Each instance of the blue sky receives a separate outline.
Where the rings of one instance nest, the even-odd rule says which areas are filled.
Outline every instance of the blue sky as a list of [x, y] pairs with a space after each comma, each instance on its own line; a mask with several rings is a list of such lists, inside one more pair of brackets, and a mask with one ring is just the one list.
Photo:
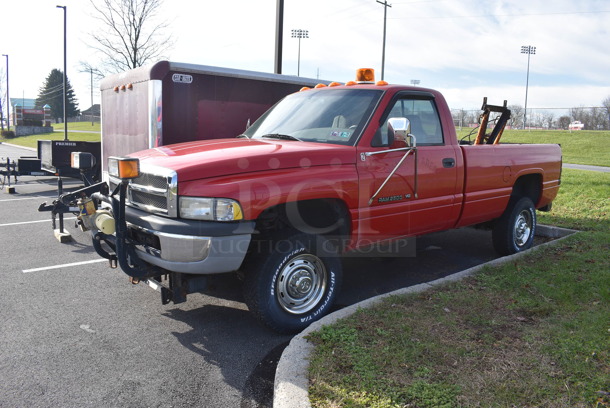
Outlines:
[[[527, 55], [520, 53], [522, 44], [536, 46], [536, 54], [531, 56], [530, 65], [528, 108], [566, 108], [578, 106], [600, 106], [603, 99], [610, 96], [610, 0], [556, 0], [552, 2], [540, 0], [396, 0], [388, 7], [385, 79], [390, 82], [408, 84], [414, 79], [421, 80], [420, 86], [437, 89], [443, 92], [452, 108], [478, 109], [485, 95], [493, 105], [507, 99], [509, 104], [524, 105], [527, 65]], [[0, 53], [9, 55], [11, 97], [35, 97], [51, 69], [63, 67], [63, 11], [54, 7], [59, 4], [68, 6], [68, 75], [83, 110], [90, 106], [89, 75], [78, 71], [78, 61], [85, 60], [95, 65], [99, 58], [86, 44], [88, 33], [100, 28], [91, 16], [92, 8], [87, 0], [29, 0], [4, 4]], [[285, 0], [284, 45], [283, 74], [297, 74], [298, 40], [290, 38], [291, 29], [308, 29], [310, 38], [301, 40], [300, 71], [302, 76], [342, 81], [352, 80], [357, 67], [373, 67], [381, 76], [383, 6], [374, 0]], [[276, 0], [189, 1], [185, 0], [166, 0], [162, 14], [169, 22], [175, 42], [167, 57], [172, 61], [273, 72]], [[94, 93], [94, 103], [100, 102], [97, 89]], [[4, 58], [0, 62], [0, 75], [4, 72]]]

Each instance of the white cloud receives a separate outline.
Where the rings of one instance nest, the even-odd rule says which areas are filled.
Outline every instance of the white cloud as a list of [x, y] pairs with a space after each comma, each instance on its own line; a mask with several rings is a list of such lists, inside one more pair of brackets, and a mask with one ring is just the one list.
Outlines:
[[[610, 6], [607, 1], [586, 0], [576, 3], [570, 0], [545, 1], [471, 0], [396, 0], [388, 10], [385, 78], [392, 82], [409, 84], [411, 79], [420, 79], [423, 86], [436, 88], [447, 93], [447, 98], [453, 107], [479, 107], [484, 95], [498, 103], [507, 98], [510, 104], [523, 104], [527, 57], [519, 52], [522, 45], [536, 45], [536, 54], [531, 56], [528, 106], [554, 107], [598, 105], [610, 92], [610, 47], [608, 21]], [[383, 6], [374, 0], [312, 0], [301, 2], [286, 0], [285, 7], [283, 60], [283, 73], [295, 75], [297, 71], [298, 40], [290, 38], [290, 29], [308, 29], [310, 38], [301, 40], [300, 75], [345, 81], [352, 79], [356, 68], [365, 66], [375, 68], [380, 77], [382, 48]], [[167, 0], [162, 13], [170, 22], [176, 42], [169, 58], [174, 61], [273, 72], [276, 0], [219, 2], [178, 0]], [[63, 15], [47, 0], [31, 0], [27, 2], [9, 2], [3, 10], [7, 15], [3, 28], [4, 35], [0, 50], [11, 55], [11, 96], [35, 97], [50, 69], [62, 67]], [[68, 10], [68, 74], [83, 108], [89, 107], [89, 76], [77, 71], [79, 60], [92, 60], [92, 53], [82, 41], [98, 26], [90, 16], [91, 6], [87, 0], [65, 0]]]

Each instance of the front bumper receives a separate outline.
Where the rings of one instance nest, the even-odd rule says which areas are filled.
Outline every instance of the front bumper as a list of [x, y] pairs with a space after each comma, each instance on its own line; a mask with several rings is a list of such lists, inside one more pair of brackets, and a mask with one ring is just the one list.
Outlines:
[[138, 257], [143, 261], [169, 271], [190, 274], [213, 274], [229, 272], [239, 269], [247, 252], [254, 229], [254, 221], [242, 221], [233, 223], [183, 220], [173, 219], [151, 214], [137, 209], [127, 207], [125, 213], [125, 219], [130, 240], [134, 246]]

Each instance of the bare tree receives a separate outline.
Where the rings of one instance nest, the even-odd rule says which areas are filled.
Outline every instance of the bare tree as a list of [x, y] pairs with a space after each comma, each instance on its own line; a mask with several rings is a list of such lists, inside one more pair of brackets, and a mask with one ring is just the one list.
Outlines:
[[465, 120], [468, 112], [463, 109], [457, 109], [452, 111], [453, 120], [456, 127], [460, 127], [467, 126], [468, 124]]
[[610, 96], [608, 96], [602, 101], [602, 105], [605, 113], [606, 118], [606, 129], [610, 129]]
[[545, 112], [542, 112], [542, 119], [543, 127], [547, 128], [548, 129], [552, 129], [555, 117], [555, 114], [552, 112], [543, 111]]
[[520, 105], [509, 105], [508, 107], [511, 111], [511, 116], [507, 124], [513, 129], [517, 128], [522, 125], [523, 121], [523, 116], [524, 110], [522, 106]]
[[568, 130], [569, 125], [571, 121], [571, 119], [569, 116], [563, 115], [565, 116], [561, 116], [558, 120], [558, 127], [561, 129]]
[[90, 0], [91, 4], [97, 13], [93, 16], [101, 21], [104, 28], [90, 34], [96, 44], [92, 46], [106, 56], [103, 70], [110, 72], [120, 72], [138, 67], [150, 62], [163, 58], [163, 54], [171, 47], [173, 42], [170, 35], [165, 36], [164, 32], [168, 25], [167, 21], [159, 21], [158, 14], [163, 0]]

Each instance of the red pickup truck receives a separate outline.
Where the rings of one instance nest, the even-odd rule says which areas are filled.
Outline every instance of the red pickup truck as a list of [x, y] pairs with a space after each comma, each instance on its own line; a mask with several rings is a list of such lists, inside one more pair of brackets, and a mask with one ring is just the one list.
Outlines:
[[[536, 209], [548, 211], [561, 183], [561, 151], [558, 145], [498, 144], [501, 130], [494, 135], [479, 134], [475, 142], [458, 141], [450, 111], [442, 95], [435, 90], [368, 81], [333, 84], [291, 94], [275, 105], [241, 135], [231, 139], [208, 140], [164, 146], [108, 160], [109, 188], [92, 195], [95, 210], [82, 204], [81, 221], [92, 228], [94, 248], [114, 266], [119, 265], [135, 283], [142, 281], [161, 291], [163, 303], [184, 301], [187, 293], [201, 289], [207, 275], [238, 271], [243, 276], [245, 302], [258, 319], [277, 332], [299, 331], [329, 311], [342, 280], [341, 254], [384, 242], [454, 228], [485, 223], [492, 226], [493, 245], [502, 256], [531, 248], [536, 226]], [[112, 209], [97, 209], [102, 202], [111, 203]]]

